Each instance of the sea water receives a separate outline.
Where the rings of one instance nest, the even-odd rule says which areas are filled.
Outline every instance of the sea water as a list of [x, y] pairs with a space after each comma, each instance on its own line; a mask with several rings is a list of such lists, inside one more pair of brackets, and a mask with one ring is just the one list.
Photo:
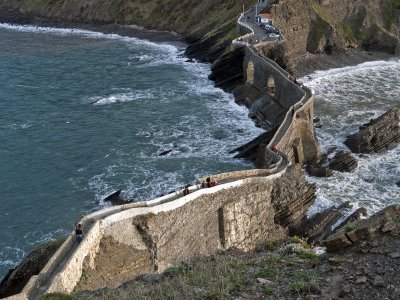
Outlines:
[[[184, 46], [175, 44], [157, 44], [142, 40], [81, 30], [57, 29], [0, 24], [0, 227], [0, 278], [38, 244], [67, 235], [82, 215], [107, 206], [101, 199], [116, 189], [122, 189], [126, 199], [144, 200], [177, 189], [201, 176], [227, 171], [251, 168], [251, 164], [231, 158], [228, 151], [250, 140], [261, 133], [247, 117], [247, 110], [235, 104], [231, 95], [213, 87], [213, 83], [207, 79], [210, 69], [208, 64], [190, 63], [182, 56]], [[316, 90], [316, 112], [324, 126], [316, 132], [324, 151], [334, 146], [345, 149], [343, 142], [347, 134], [358, 131], [358, 126], [379, 115], [400, 102], [400, 61], [374, 62], [353, 67], [317, 72], [301, 80]], [[398, 147], [385, 153], [358, 157], [359, 168], [352, 174], [335, 172], [331, 178], [307, 178], [318, 185], [318, 199], [309, 214], [315, 213], [327, 207], [349, 201], [356, 207], [364, 206], [372, 213], [390, 204], [399, 203], [399, 189], [395, 184], [400, 178], [400, 149]], [[165, 156], [158, 155], [167, 150], [173, 150]]]
[[[211, 65], [187, 62], [183, 54], [184, 44], [158, 44], [138, 39], [81, 30], [57, 29], [1, 24], [0, 29], [0, 277], [6, 274], [7, 269], [14, 267], [22, 258], [39, 244], [68, 234], [83, 214], [106, 207], [102, 199], [115, 189], [123, 189], [122, 196], [127, 199], [147, 200], [180, 188], [186, 184], [194, 184], [199, 177], [222, 172], [252, 168], [252, 164], [232, 158], [229, 151], [262, 133], [248, 118], [246, 109], [235, 104], [233, 96], [213, 87], [213, 82], [208, 79]], [[159, 156], [163, 151], [170, 151], [167, 155]]]
[[[393, 107], [400, 107], [400, 60], [394, 58], [393, 60], [368, 62], [355, 66], [316, 72], [301, 79], [308, 86], [316, 90], [315, 115], [320, 117], [322, 127], [315, 129], [323, 152], [335, 147], [343, 150], [350, 151], [344, 143], [347, 136], [358, 131], [360, 126], [381, 115]], [[350, 201], [354, 206], [350, 213], [359, 207], [365, 207], [370, 214], [392, 204], [400, 204], [400, 188], [396, 184], [400, 179], [400, 145], [395, 148], [378, 154], [372, 154], [360, 156], [354, 153], [359, 165], [355, 173], [348, 173], [334, 172], [333, 177], [323, 178], [308, 177], [309, 180], [317, 184], [317, 201], [309, 212], [310, 215], [331, 206]]]

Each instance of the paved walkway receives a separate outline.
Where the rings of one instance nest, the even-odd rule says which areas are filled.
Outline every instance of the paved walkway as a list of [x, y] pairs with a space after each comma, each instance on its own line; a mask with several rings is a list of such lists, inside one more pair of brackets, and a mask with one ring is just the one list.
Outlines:
[[245, 23], [247, 25], [251, 27], [254, 33], [254, 36], [244, 38], [242, 41], [251, 44], [255, 44], [257, 40], [258, 41], [272, 41], [277, 39], [275, 38], [270, 38], [266, 33], [265, 28], [261, 27], [259, 23], [255, 22], [256, 17], [262, 10], [268, 6], [269, 2], [269, 0], [259, 0], [259, 2], [250, 10], [244, 13], [244, 14], [239, 20], [239, 22]]

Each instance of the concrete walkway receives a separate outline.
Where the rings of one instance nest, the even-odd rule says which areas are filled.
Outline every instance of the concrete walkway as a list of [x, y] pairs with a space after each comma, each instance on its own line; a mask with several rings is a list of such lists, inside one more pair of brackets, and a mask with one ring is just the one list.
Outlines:
[[267, 41], [273, 41], [277, 38], [270, 38], [266, 33], [265, 28], [261, 27], [259, 23], [255, 22], [256, 17], [262, 10], [268, 6], [270, 0], [259, 0], [259, 2], [251, 9], [243, 14], [239, 20], [239, 22], [243, 23], [250, 27], [254, 31], [254, 35], [250, 37], [246, 37], [241, 40], [251, 45], [258, 43], [256, 42]]

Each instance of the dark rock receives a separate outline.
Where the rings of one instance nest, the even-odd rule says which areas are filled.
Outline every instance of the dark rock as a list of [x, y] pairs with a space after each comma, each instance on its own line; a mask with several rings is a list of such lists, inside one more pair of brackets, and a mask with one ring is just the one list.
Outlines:
[[313, 120], [313, 122], [320, 122], [320, 118], [319, 117], [315, 117]]
[[255, 162], [257, 158], [257, 153], [259, 153], [259, 147], [261, 146], [264, 150], [265, 153], [265, 145], [269, 143], [275, 133], [277, 128], [275, 130], [269, 131], [263, 133], [259, 136], [246, 144], [235, 149], [229, 152], [232, 153], [239, 152], [233, 157], [236, 158], [243, 158], [247, 160]]
[[346, 224], [354, 222], [361, 219], [362, 216], [366, 216], [367, 215], [367, 211], [364, 207], [360, 207], [362, 208], [359, 208], [343, 221], [341, 224], [337, 226], [333, 232], [334, 233], [338, 231], [339, 229], [343, 228]]
[[362, 276], [360, 277], [356, 280], [356, 284], [364, 284], [368, 282], [366, 281], [368, 281], [366, 276]]
[[226, 91], [232, 91], [237, 85], [242, 84], [243, 80], [243, 66], [244, 52], [244, 48], [237, 48], [222, 55], [214, 62], [211, 68], [211, 73], [209, 77], [210, 80], [214, 80], [216, 86], [221, 88]]
[[[328, 252], [336, 252], [350, 246], [361, 242], [364, 240], [373, 240], [377, 236], [383, 234], [382, 229], [388, 222], [392, 222], [394, 218], [400, 214], [400, 205], [393, 205], [384, 209], [367, 219], [356, 221], [352, 227], [344, 227], [331, 235], [326, 240], [322, 241]], [[400, 223], [396, 223], [396, 228], [385, 234], [397, 235], [400, 230]]]
[[2, 298], [17, 294], [21, 292], [25, 285], [31, 277], [38, 274], [58, 249], [64, 241], [66, 239], [61, 239], [63, 240], [53, 241], [40, 246], [36, 249], [27, 255], [21, 263], [15, 269], [11, 269], [6, 276], [2, 281], [0, 285], [0, 298]]
[[376, 287], [383, 287], [385, 286], [385, 282], [383, 278], [384, 277], [379, 276], [375, 276], [373, 280], [373, 286]]
[[172, 149], [168, 149], [170, 150], [166, 150], [158, 154], [158, 156], [164, 156], [168, 154], [174, 150]]
[[[316, 186], [307, 182], [301, 169], [299, 166], [295, 166], [291, 171], [286, 173], [281, 177], [280, 182], [281, 184], [274, 186], [271, 192], [271, 201], [275, 211], [275, 223], [281, 225], [282, 227], [289, 228], [290, 231], [297, 227], [301, 222], [310, 206], [315, 202], [316, 196]], [[296, 180], [292, 179], [296, 177]]]
[[122, 190], [118, 190], [114, 192], [113, 192], [102, 200], [104, 201], [111, 202], [112, 205], [121, 205], [126, 204], [132, 202], [131, 200], [124, 200], [120, 198], [120, 194]]
[[307, 218], [303, 219], [299, 226], [291, 233], [304, 237], [310, 242], [321, 242], [325, 238], [332, 233], [332, 225], [338, 221], [342, 215], [345, 209], [349, 208], [350, 202], [346, 202], [338, 207], [333, 206], [320, 213], [315, 214], [315, 215], [308, 219]]
[[312, 166], [307, 166], [306, 169], [307, 173], [311, 176], [318, 177], [328, 177], [332, 176], [333, 172], [329, 167], [325, 166], [321, 166], [315, 165], [317, 166], [310, 165]]
[[329, 167], [330, 169], [342, 172], [352, 172], [357, 168], [358, 164], [356, 159], [348, 152], [340, 151], [336, 153], [336, 154], [331, 161], [330, 160]]
[[400, 110], [395, 107], [376, 119], [372, 120], [367, 124], [364, 124], [359, 132], [348, 136], [345, 143], [354, 153], [377, 153], [394, 147], [400, 140], [400, 128], [399, 126]]
[[399, 180], [396, 184], [399, 188], [400, 186], [400, 182]]
[[352, 289], [351, 285], [346, 285], [340, 290], [339, 295], [339, 297], [343, 297], [352, 293]]

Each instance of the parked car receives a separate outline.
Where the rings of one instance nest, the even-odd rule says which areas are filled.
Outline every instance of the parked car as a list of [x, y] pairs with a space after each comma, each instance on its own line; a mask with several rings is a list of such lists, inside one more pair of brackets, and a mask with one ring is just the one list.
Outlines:
[[264, 25], [264, 29], [268, 30], [271, 29], [276, 30], [276, 28], [274, 26], [270, 25], [266, 24], [268, 25]]
[[269, 34], [276, 33], [274, 34], [279, 34], [279, 31], [278, 31], [274, 29], [268, 29], [270, 30], [266, 30], [266, 34], [268, 35]]
[[275, 33], [270, 33], [268, 36], [271, 38], [278, 38], [281, 36], [279, 34]]

